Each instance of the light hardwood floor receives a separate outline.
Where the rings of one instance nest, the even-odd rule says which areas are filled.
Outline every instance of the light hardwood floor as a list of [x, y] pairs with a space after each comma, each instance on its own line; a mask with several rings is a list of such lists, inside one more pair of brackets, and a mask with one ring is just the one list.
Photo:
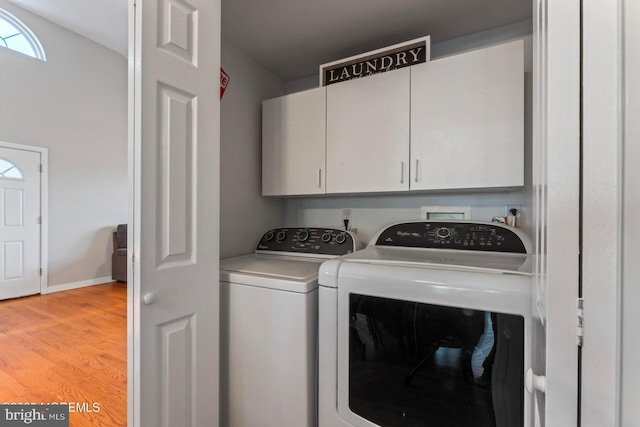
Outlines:
[[127, 360], [126, 283], [113, 283], [44, 295], [39, 295], [0, 302], [0, 403], [71, 403], [70, 427], [98, 426], [113, 427], [126, 426], [127, 396]]

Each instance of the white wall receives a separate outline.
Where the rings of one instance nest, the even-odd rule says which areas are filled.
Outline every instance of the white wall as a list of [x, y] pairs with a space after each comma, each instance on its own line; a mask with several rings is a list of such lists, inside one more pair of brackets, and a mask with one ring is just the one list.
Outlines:
[[221, 151], [220, 246], [220, 257], [225, 258], [253, 252], [261, 235], [269, 228], [283, 226], [284, 212], [284, 201], [280, 199], [261, 197], [261, 131], [262, 127], [261, 112], [261, 101], [282, 95], [284, 87], [282, 81], [256, 63], [229, 43], [223, 40], [221, 63], [230, 80], [221, 103]]
[[[492, 217], [504, 215], [504, 204], [521, 204], [524, 210], [521, 222], [525, 232], [531, 236], [532, 225], [530, 197], [531, 193], [531, 91], [532, 23], [528, 21], [433, 45], [432, 59], [491, 45], [524, 38], [525, 44], [525, 88], [525, 187], [514, 191], [453, 193], [427, 193], [415, 194], [305, 197], [286, 199], [286, 211], [285, 224], [307, 226], [315, 225], [341, 226], [342, 208], [350, 208], [352, 217], [350, 225], [358, 229], [358, 237], [366, 243], [376, 230], [392, 222], [420, 218], [420, 207], [425, 205], [472, 206], [471, 215], [473, 220], [491, 220]], [[286, 83], [287, 94], [318, 86], [318, 75]]]
[[112, 232], [116, 225], [127, 221], [127, 62], [121, 55], [26, 11], [4, 0], [0, 0], [0, 7], [7, 10], [23, 22], [37, 35], [45, 50], [47, 61], [43, 62], [0, 47], [1, 78], [0, 86], [0, 140], [49, 148], [49, 287], [55, 290], [63, 287], [92, 283], [111, 276]]
[[[525, 39], [525, 71], [531, 72], [532, 68], [532, 42], [531, 38], [532, 30], [532, 21], [528, 20], [470, 35], [438, 43], [432, 44], [430, 52], [430, 56], [432, 60], [448, 56], [454, 54], [477, 49], [520, 39]], [[318, 73], [313, 75], [293, 81], [285, 82], [285, 93], [289, 94], [318, 87], [319, 83]]]
[[285, 222], [289, 225], [313, 226], [311, 225], [342, 227], [342, 208], [351, 208], [351, 217], [350, 226], [356, 228], [358, 238], [366, 244], [378, 229], [393, 222], [416, 219], [420, 219], [420, 206], [471, 206], [471, 217], [475, 220], [490, 220], [494, 216], [504, 215], [504, 204], [524, 204], [522, 191], [500, 193], [468, 193], [420, 195], [388, 195], [325, 197], [291, 199], [287, 201]]

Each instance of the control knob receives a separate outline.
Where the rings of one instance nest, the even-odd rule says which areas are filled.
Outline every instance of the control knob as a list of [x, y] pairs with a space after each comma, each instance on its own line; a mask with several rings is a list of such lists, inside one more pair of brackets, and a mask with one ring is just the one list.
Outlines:
[[283, 229], [282, 231], [279, 231], [276, 235], [276, 240], [280, 242], [286, 239], [286, 233]]
[[331, 233], [325, 233], [321, 236], [321, 240], [325, 243], [326, 243], [330, 242], [332, 237]]
[[436, 230], [436, 235], [438, 239], [443, 240], [447, 240], [452, 237], [451, 236], [451, 230], [445, 227], [441, 227]]
[[309, 233], [307, 230], [303, 230], [298, 232], [298, 241], [301, 242], [307, 241], [309, 237]]
[[335, 239], [338, 244], [343, 244], [346, 240], [346, 235], [343, 233], [339, 234], [338, 234]]
[[270, 241], [274, 238], [274, 232], [272, 231], [270, 231], [266, 233], [263, 240]]

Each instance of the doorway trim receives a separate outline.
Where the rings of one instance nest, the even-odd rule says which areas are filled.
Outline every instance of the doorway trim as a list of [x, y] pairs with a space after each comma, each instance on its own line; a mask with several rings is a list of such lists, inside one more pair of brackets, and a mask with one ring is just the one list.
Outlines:
[[582, 427], [593, 427], [627, 425], [623, 422], [621, 410], [623, 398], [635, 397], [621, 395], [623, 381], [630, 380], [631, 371], [622, 372], [622, 357], [625, 346], [622, 333], [624, 307], [631, 307], [629, 296], [623, 293], [623, 286], [629, 286], [624, 275], [626, 269], [634, 266], [625, 252], [634, 238], [629, 234], [631, 198], [627, 199], [632, 182], [626, 178], [636, 171], [629, 169], [631, 158], [625, 156], [625, 149], [630, 155], [633, 144], [627, 133], [633, 124], [628, 108], [633, 105], [633, 95], [624, 91], [632, 80], [625, 69], [632, 57], [629, 50], [631, 40], [625, 32], [628, 23], [633, 22], [625, 14], [633, 10], [632, 1], [601, 2], [597, 0], [583, 0], [583, 9], [583, 130], [582, 277], [582, 292], [585, 314], [584, 346], [582, 351], [581, 406]]
[[0, 141], [0, 147], [25, 151], [36, 152], [40, 154], [40, 160], [42, 167], [40, 178], [40, 215], [41, 219], [40, 236], [40, 267], [42, 271], [40, 277], [40, 294], [48, 294], [48, 149], [46, 148], [21, 144], [2, 141]]

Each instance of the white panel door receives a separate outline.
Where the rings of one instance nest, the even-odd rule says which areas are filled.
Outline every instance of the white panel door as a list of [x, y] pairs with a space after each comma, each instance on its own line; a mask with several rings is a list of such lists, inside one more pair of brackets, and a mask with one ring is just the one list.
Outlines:
[[132, 290], [130, 294], [130, 325], [134, 331], [130, 386], [129, 425], [156, 427], [218, 426], [219, 293], [219, 140], [220, 2], [208, 0], [138, 0], [135, 5], [134, 48], [130, 63], [132, 91], [131, 137], [132, 142], [130, 169], [133, 177], [131, 246], [133, 255]]
[[275, 195], [288, 195], [321, 194], [325, 192], [324, 178], [325, 166], [326, 120], [326, 88], [323, 87], [268, 100], [263, 102], [262, 116], [263, 120], [262, 143], [262, 194], [266, 196]]
[[1, 147], [0, 152], [0, 299], [13, 298], [40, 293], [41, 269], [40, 254], [41, 231], [40, 220], [40, 190], [41, 186], [40, 153]]
[[405, 191], [409, 189], [409, 83], [409, 68], [402, 69], [327, 86], [327, 174], [326, 179], [327, 193], [383, 192], [390, 191]]
[[460, 54], [411, 67], [411, 190], [453, 189], [524, 186], [524, 52], [522, 40]]

